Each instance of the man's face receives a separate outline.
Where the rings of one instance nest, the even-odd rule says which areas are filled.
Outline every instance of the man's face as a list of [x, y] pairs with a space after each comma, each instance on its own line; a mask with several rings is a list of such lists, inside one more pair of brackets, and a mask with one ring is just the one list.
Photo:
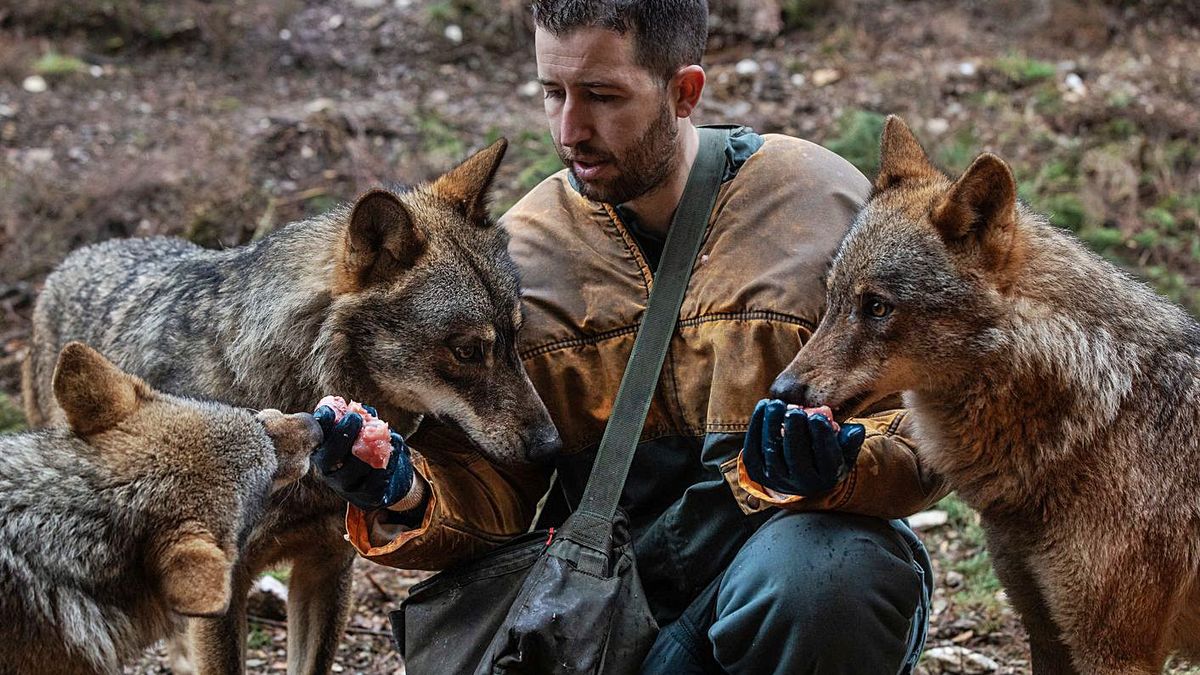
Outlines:
[[594, 200], [617, 204], [631, 201], [660, 185], [680, 158], [677, 120], [664, 82], [636, 62], [633, 38], [601, 28], [582, 28], [558, 37], [540, 28], [535, 37], [538, 75], [545, 91], [545, 108], [558, 154], [578, 182], [584, 195]]

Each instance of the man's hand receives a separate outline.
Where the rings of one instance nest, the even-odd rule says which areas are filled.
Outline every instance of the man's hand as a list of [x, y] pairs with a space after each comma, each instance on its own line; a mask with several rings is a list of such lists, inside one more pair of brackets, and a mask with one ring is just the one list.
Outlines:
[[[348, 412], [335, 424], [336, 412], [328, 406], [320, 406], [313, 415], [323, 429], [324, 440], [311, 457], [325, 483], [339, 495], [360, 509], [371, 510], [388, 507], [405, 499], [413, 488], [415, 474], [409, 450], [402, 437], [395, 432], [391, 433], [392, 452], [386, 467], [375, 469], [352, 453], [351, 449], [363, 425], [363, 419], [358, 413]], [[374, 409], [364, 406], [373, 416]]]
[[859, 424], [842, 424], [840, 431], [834, 431], [831, 421], [821, 414], [808, 415], [800, 408], [789, 409], [784, 401], [763, 399], [755, 408], [746, 437], [742, 460], [750, 478], [759, 484], [779, 492], [809, 497], [831, 490], [846, 476], [854, 465], [865, 437], [865, 428]]

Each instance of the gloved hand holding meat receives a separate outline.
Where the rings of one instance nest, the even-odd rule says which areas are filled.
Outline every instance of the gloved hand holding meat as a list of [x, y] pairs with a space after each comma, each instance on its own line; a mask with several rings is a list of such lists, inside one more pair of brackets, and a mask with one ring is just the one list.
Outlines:
[[400, 435], [390, 431], [387, 423], [378, 419], [376, 408], [334, 396], [326, 396], [319, 403], [313, 415], [324, 431], [324, 441], [314, 454], [312, 460], [324, 482], [340, 496], [356, 507], [367, 511], [384, 508], [399, 511], [414, 509], [422, 504], [426, 492], [424, 484], [415, 474], [409, 449]]
[[808, 497], [831, 490], [847, 475], [857, 459], [865, 436], [865, 428], [859, 424], [839, 424], [833, 420], [833, 413], [828, 407], [804, 408], [777, 400], [764, 399], [757, 404], [751, 419], [743, 451], [743, 463], [750, 478], [761, 485], [777, 492]]

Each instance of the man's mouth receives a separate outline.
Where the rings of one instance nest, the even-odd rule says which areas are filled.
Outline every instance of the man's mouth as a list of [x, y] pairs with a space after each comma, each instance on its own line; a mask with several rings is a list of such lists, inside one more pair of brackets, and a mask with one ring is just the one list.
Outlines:
[[572, 169], [578, 179], [584, 181], [595, 180], [608, 165], [608, 161], [588, 161], [576, 159], [572, 161]]

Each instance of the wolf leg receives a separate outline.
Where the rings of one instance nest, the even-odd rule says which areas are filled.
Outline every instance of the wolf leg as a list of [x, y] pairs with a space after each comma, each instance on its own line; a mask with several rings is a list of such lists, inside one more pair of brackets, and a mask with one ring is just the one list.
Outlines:
[[1069, 649], [1063, 641], [1060, 628], [1052, 618], [1036, 579], [1029, 569], [1022, 555], [1013, 552], [997, 542], [995, 534], [990, 534], [987, 547], [992, 551], [993, 565], [998, 578], [1002, 583], [1010, 601], [1021, 617], [1030, 641], [1033, 671], [1037, 675], [1078, 675], [1072, 663]]
[[234, 568], [231, 586], [231, 597], [229, 609], [224, 615], [214, 618], [195, 618], [190, 620], [188, 626], [189, 650], [193, 660], [194, 672], [198, 675], [239, 675], [244, 672], [247, 626], [247, 601], [254, 574], [242, 563]]
[[1122, 587], [1102, 583], [1071, 594], [1072, 604], [1064, 604], [1067, 616], [1063, 620], [1065, 641], [1070, 645], [1077, 669], [1085, 673], [1101, 675], [1160, 674], [1167, 655], [1168, 627], [1179, 613], [1172, 598], [1173, 579], [1155, 579], [1148, 575], [1138, 575], [1137, 581], [1132, 578]]
[[352, 566], [356, 556], [353, 548], [344, 544], [335, 548], [319, 547], [294, 559], [289, 582], [288, 613], [288, 675], [324, 675], [330, 672], [340, 638], [349, 615], [352, 593]]

